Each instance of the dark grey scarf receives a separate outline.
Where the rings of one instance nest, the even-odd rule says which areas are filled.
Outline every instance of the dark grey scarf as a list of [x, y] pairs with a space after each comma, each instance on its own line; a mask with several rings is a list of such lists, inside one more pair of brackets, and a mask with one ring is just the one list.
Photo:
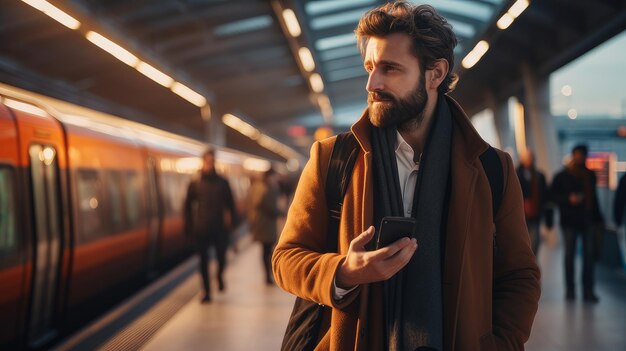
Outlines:
[[[452, 118], [446, 97], [440, 94], [432, 126], [421, 159], [411, 213], [417, 220], [416, 236], [418, 244], [418, 248], [408, 265], [393, 277], [385, 282], [383, 291], [387, 345], [391, 351], [443, 349], [442, 262], [443, 223], [447, 210], [446, 197], [448, 186], [452, 129]], [[395, 146], [397, 138], [395, 126], [383, 129], [372, 127], [373, 158], [375, 167], [374, 200], [375, 224], [378, 226], [383, 216], [404, 216], [395, 151]]]

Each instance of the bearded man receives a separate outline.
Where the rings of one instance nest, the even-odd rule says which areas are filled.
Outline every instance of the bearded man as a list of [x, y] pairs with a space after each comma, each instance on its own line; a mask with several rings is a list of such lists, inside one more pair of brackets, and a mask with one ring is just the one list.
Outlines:
[[[399, 0], [368, 11], [360, 20], [356, 33], [367, 74], [368, 107], [351, 129], [360, 148], [343, 204], [337, 239], [337, 252], [325, 253], [328, 231], [328, 212], [324, 192], [326, 171], [336, 137], [315, 143], [298, 185], [285, 226], [273, 255], [273, 270], [277, 284], [291, 294], [327, 306], [314, 350], [522, 350], [529, 335], [540, 297], [539, 272], [530, 245], [525, 223], [522, 192], [509, 154], [496, 150], [504, 182], [500, 207], [493, 206], [490, 182], [479, 157], [490, 147], [478, 134], [459, 105], [447, 95], [454, 87], [456, 76], [451, 73], [454, 62], [453, 51], [457, 41], [450, 25], [430, 5], [415, 6]], [[375, 249], [373, 245], [380, 228], [376, 227], [384, 216], [414, 217], [417, 223], [416, 237], [400, 239], [386, 247]]]

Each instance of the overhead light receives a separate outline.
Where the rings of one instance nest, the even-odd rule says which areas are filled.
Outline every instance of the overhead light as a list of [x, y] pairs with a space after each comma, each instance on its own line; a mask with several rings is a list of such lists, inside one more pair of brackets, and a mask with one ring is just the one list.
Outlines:
[[321, 76], [317, 73], [313, 73], [309, 78], [309, 80], [312, 90], [317, 93], [321, 93], [324, 89], [324, 85]]
[[487, 41], [481, 39], [476, 45], [467, 55], [462, 61], [462, 65], [466, 70], [474, 66], [487, 51], [489, 49], [489, 45]]
[[320, 94], [317, 99], [322, 115], [324, 119], [327, 124], [331, 124], [332, 122], [333, 112], [334, 114], [333, 109], [329, 99], [327, 95], [325, 94]]
[[169, 76], [163, 73], [157, 69], [150, 65], [144, 62], [140, 62], [136, 67], [136, 69], [147, 77], [151, 79], [161, 85], [168, 88], [173, 84], [174, 80]]
[[497, 27], [502, 30], [508, 28], [513, 22], [529, 5], [529, 0], [517, 0], [511, 7], [497, 22]]
[[42, 0], [21, 0], [24, 2], [40, 11], [67, 27], [74, 30], [78, 29], [80, 27], [81, 23], [77, 20], [63, 11], [46, 1]]
[[306, 47], [301, 47], [298, 52], [300, 60], [304, 69], [308, 72], [314, 71], [315, 67], [315, 63], [310, 50]]
[[206, 98], [184, 85], [178, 82], [174, 82], [172, 86], [171, 85], [171, 90], [175, 93], [191, 103], [199, 107], [203, 107], [207, 103]]
[[561, 90], [561, 93], [565, 96], [571, 96], [573, 92], [572, 87], [569, 85], [564, 85]]
[[86, 35], [86, 38], [97, 46], [106, 51], [116, 58], [130, 66], [134, 67], [140, 61], [137, 57], [128, 51], [117, 44], [98, 33], [93, 31], [89, 31]]
[[497, 27], [502, 30], [503, 30], [509, 27], [513, 22], [515, 18], [510, 14], [507, 11], [497, 22]]
[[228, 113], [222, 116], [222, 122], [226, 125], [232, 128], [242, 134], [254, 140], [259, 140], [262, 136], [260, 131], [251, 125], [244, 121], [238, 117]]
[[573, 120], [577, 118], [578, 114], [576, 109], [572, 108], [570, 108], [567, 113], [568, 117]]
[[298, 37], [301, 33], [301, 29], [296, 16], [293, 10], [289, 9], [285, 9], [282, 11], [282, 15], [288, 30], [291, 36], [296, 37]]
[[515, 18], [517, 18], [529, 5], [529, 1], [527, 0], [517, 0], [511, 7], [508, 11], [509, 14]]

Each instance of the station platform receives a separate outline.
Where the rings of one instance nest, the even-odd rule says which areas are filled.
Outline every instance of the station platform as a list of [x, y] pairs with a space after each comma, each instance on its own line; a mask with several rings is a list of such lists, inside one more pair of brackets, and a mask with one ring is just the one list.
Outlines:
[[[229, 265], [225, 274], [226, 292], [213, 292], [213, 301], [208, 304], [201, 304], [200, 277], [197, 271], [197, 259], [191, 258], [164, 277], [112, 312], [65, 342], [56, 350], [145, 350], [149, 351], [180, 350], [213, 350], [228, 351], [251, 350], [279, 350], [294, 298], [274, 285], [264, 284], [260, 245], [249, 242], [229, 257]], [[542, 296], [540, 306], [526, 350], [537, 351], [626, 350], [626, 273], [599, 264], [596, 269], [598, 303], [586, 303], [581, 300], [566, 302], [563, 284], [561, 247], [555, 235], [553, 241], [544, 243], [539, 252], [539, 262], [542, 269]], [[129, 320], [123, 322], [117, 321], [124, 315], [130, 315]]]

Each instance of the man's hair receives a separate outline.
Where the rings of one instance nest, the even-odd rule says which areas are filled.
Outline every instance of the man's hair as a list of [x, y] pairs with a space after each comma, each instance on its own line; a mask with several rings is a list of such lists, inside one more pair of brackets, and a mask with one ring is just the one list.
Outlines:
[[453, 90], [458, 80], [458, 76], [452, 72], [454, 65], [454, 48], [457, 44], [457, 39], [450, 24], [430, 5], [412, 5], [404, 1], [398, 1], [380, 6], [369, 11], [362, 16], [355, 31], [357, 38], [357, 44], [362, 56], [365, 56], [365, 51], [369, 37], [383, 37], [395, 33], [406, 33], [412, 38], [412, 50], [420, 63], [423, 75], [426, 68], [431, 69], [434, 65], [435, 61], [442, 58], [448, 60], [449, 71], [437, 90], [442, 93], [447, 93]]
[[572, 150], [572, 154], [577, 153], [575, 152], [580, 152], [584, 154], [586, 157], [588, 154], [588, 149], [587, 145], [583, 144], [578, 144], [580, 145], [576, 145]]
[[204, 152], [203, 154], [203, 158], [204, 158], [209, 155], [215, 157], [215, 151], [212, 147], [208, 147]]

